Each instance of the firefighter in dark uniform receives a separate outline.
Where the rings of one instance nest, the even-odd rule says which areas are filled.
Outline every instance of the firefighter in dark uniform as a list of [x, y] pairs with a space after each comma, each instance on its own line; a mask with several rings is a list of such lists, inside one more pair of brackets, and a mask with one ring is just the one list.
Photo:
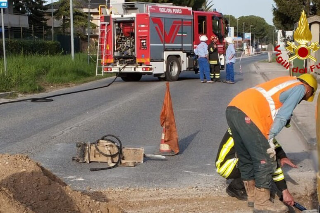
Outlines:
[[[241, 178], [240, 170], [237, 167], [238, 159], [234, 147], [234, 143], [231, 131], [229, 127], [223, 138], [219, 147], [218, 152], [216, 159], [216, 166], [218, 174], [227, 179], [233, 179], [227, 188], [226, 191], [230, 196], [235, 197], [240, 200], [248, 200], [248, 207], [254, 207], [254, 201], [247, 197], [247, 194], [245, 188], [244, 183]], [[296, 166], [287, 158], [286, 154], [278, 142], [274, 138], [274, 141], [277, 160], [277, 167], [273, 174], [273, 180], [277, 188], [282, 192], [283, 196], [291, 196], [287, 188], [286, 182], [284, 178], [284, 175], [280, 166], [287, 164], [292, 167], [296, 168]]]
[[208, 46], [209, 57], [210, 71], [210, 76], [212, 81], [220, 82], [220, 67], [218, 49], [217, 47], [218, 37], [214, 35], [212, 36], [211, 37], [211, 41], [209, 45]]

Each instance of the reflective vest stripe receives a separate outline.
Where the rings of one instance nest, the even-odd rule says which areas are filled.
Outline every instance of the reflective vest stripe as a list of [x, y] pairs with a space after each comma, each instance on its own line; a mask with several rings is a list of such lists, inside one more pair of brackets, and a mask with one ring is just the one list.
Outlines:
[[273, 180], [276, 182], [280, 182], [278, 181], [284, 180], [284, 175], [282, 174], [279, 175], [275, 176], [274, 175]]
[[234, 141], [232, 137], [229, 137], [229, 138], [225, 144], [223, 146], [219, 154], [219, 157], [217, 163], [216, 161], [217, 172], [220, 167], [220, 163], [223, 162], [227, 154], [228, 154], [230, 150], [234, 145]]
[[275, 94], [286, 87], [298, 82], [299, 82], [298, 80], [294, 79], [295, 80], [290, 80], [280, 84], [274, 87], [267, 91], [264, 88], [260, 87], [252, 87], [261, 93], [265, 98], [267, 101], [269, 105], [270, 110], [272, 117], [273, 121], [277, 113], [278, 109], [276, 109], [275, 104], [275, 102], [272, 97]]
[[277, 175], [282, 173], [282, 169], [281, 168], [277, 168], [275, 172], [274, 171], [273, 175]]
[[281, 168], [277, 168], [275, 172], [274, 172], [272, 176], [273, 176], [273, 180], [276, 182], [283, 180], [284, 180], [284, 176], [283, 172]]
[[231, 164], [231, 165], [228, 166], [226, 171], [221, 175], [226, 178], [231, 174], [231, 173], [236, 165], [238, 161], [238, 158], [233, 158], [233, 160]]
[[277, 142], [278, 141], [274, 138], [273, 142], [275, 146], [275, 148], [278, 148], [282, 146]]
[[230, 159], [226, 161], [221, 167], [222, 168], [217, 168], [217, 172], [220, 174], [223, 174], [225, 170], [226, 170], [229, 165], [231, 165], [232, 161], [232, 159]]
[[234, 158], [227, 160], [223, 165], [221, 168], [217, 168], [217, 173], [218, 173], [222, 176], [226, 178], [228, 177], [233, 170], [236, 165], [238, 161], [238, 158]]

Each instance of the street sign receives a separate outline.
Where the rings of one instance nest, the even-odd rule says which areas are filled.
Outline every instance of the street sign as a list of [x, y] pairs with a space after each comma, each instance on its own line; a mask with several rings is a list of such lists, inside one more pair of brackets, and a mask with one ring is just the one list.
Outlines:
[[229, 27], [228, 36], [229, 37], [234, 37], [234, 27]]
[[0, 0], [0, 8], [8, 8], [8, 1], [6, 0]]
[[251, 40], [251, 33], [245, 33], [244, 40]]

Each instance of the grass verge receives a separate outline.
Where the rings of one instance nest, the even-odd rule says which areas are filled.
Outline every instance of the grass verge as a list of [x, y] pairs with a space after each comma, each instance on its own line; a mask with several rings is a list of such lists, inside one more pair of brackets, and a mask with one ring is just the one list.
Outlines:
[[102, 76], [96, 76], [95, 71], [96, 63], [91, 61], [89, 65], [88, 63], [87, 54], [79, 53], [81, 54], [76, 54], [73, 61], [70, 55], [58, 55], [54, 56], [40, 55], [25, 56], [21, 55], [15, 56], [9, 56], [7, 59], [7, 72], [4, 71], [4, 63], [3, 58], [0, 62], [0, 92], [8, 92], [13, 91], [26, 94], [29, 93], [35, 93], [44, 92], [47, 86], [52, 86], [54, 87], [64, 85], [79, 84], [111, 76], [113, 74], [109, 74]]

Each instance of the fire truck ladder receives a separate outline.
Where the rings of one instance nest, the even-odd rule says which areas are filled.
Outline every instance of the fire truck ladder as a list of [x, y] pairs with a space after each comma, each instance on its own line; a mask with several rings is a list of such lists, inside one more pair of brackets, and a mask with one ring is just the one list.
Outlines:
[[106, 52], [107, 38], [107, 32], [108, 34], [107, 27], [107, 22], [100, 22], [99, 36], [98, 41], [97, 55], [96, 66], [96, 76], [103, 76], [106, 65], [105, 61], [106, 56], [111, 55]]

